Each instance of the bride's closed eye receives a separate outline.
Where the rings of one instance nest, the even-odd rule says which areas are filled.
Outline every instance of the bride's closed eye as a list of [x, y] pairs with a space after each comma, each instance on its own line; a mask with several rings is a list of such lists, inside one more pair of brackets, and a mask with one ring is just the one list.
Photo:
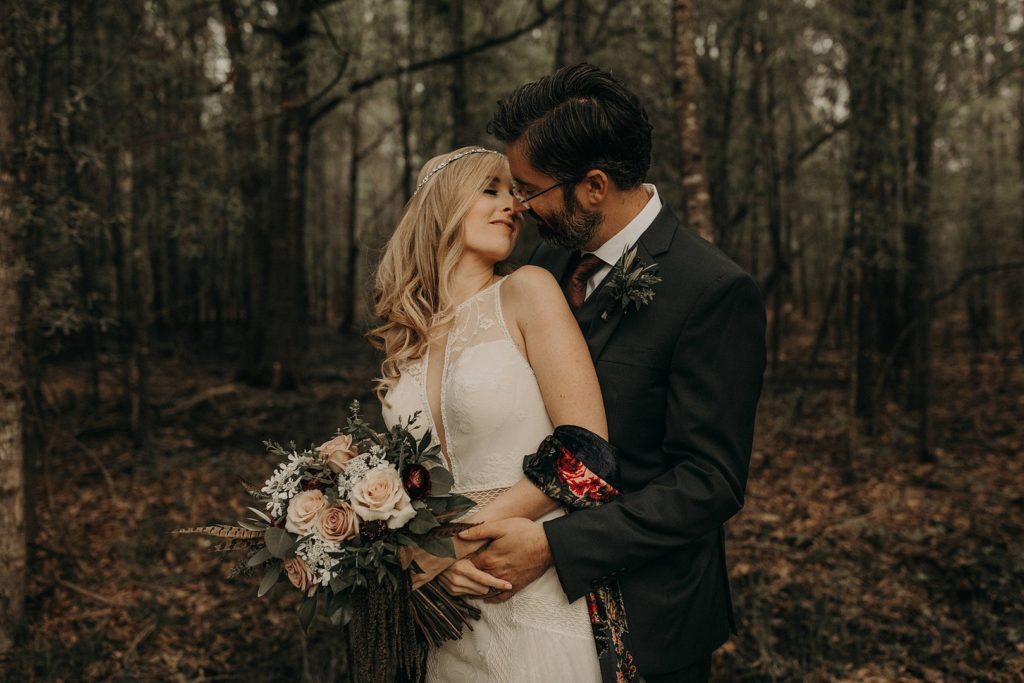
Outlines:
[[488, 188], [484, 190], [484, 194], [490, 194], [488, 195], [497, 196], [499, 191], [493, 188]]

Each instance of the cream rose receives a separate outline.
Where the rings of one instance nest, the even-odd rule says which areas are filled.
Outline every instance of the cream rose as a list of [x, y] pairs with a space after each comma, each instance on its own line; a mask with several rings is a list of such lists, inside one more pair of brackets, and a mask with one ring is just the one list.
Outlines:
[[313, 575], [311, 570], [305, 561], [300, 557], [294, 556], [284, 561], [283, 568], [290, 582], [297, 588], [304, 592], [308, 592], [314, 585]]
[[339, 473], [344, 470], [348, 462], [359, 455], [351, 436], [346, 434], [342, 434], [319, 446], [317, 450], [330, 469], [337, 473]]
[[289, 503], [285, 527], [287, 531], [301, 535], [309, 534], [313, 529], [316, 519], [321, 510], [327, 506], [327, 499], [320, 490], [309, 490], [300, 493], [293, 497]]
[[386, 520], [388, 528], [395, 529], [403, 526], [416, 516], [416, 511], [412, 506], [410, 498], [403, 486], [398, 472], [392, 467], [371, 470], [365, 477], [352, 488], [350, 495], [351, 506], [363, 521]]
[[315, 531], [324, 541], [335, 542], [340, 542], [358, 535], [359, 520], [352, 508], [346, 502], [341, 502], [334, 506], [329, 506], [320, 511], [316, 519]]

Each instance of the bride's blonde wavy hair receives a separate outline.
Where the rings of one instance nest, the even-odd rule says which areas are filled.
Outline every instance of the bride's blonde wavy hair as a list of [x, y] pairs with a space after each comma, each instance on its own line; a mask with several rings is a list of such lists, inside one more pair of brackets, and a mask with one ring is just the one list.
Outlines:
[[[407, 203], [402, 217], [386, 246], [375, 276], [375, 313], [383, 323], [366, 333], [371, 344], [384, 352], [380, 378], [376, 382], [376, 395], [384, 403], [386, 394], [397, 382], [402, 362], [422, 357], [437, 331], [445, 327], [455, 317], [451, 296], [451, 285], [455, 266], [463, 254], [463, 224], [465, 216], [484, 190], [506, 165], [505, 155], [490, 151], [471, 152], [472, 147], [463, 147], [430, 159], [417, 176], [421, 185]], [[442, 163], [464, 153], [444, 167], [431, 174]]]

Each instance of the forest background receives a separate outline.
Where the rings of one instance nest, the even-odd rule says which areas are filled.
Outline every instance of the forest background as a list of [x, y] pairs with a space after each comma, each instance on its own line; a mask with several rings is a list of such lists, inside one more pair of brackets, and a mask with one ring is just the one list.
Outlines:
[[[352, 398], [379, 421], [370, 385], [378, 363], [362, 334], [372, 322], [371, 271], [425, 160], [464, 143], [497, 146], [484, 129], [495, 102], [517, 85], [583, 59], [608, 68], [642, 98], [655, 128], [653, 181], [665, 202], [758, 279], [769, 311], [769, 361], [745, 508], [729, 525], [729, 559], [740, 633], [715, 655], [715, 680], [1024, 680], [1024, 554], [1024, 308], [1024, 4], [1019, 0], [492, 0], [4, 0], [0, 5], [0, 674], [19, 681], [348, 681], [349, 640], [323, 620], [302, 634], [290, 595], [256, 601], [254, 581], [224, 579], [234, 561], [168, 531], [189, 524], [233, 521], [245, 510], [242, 480], [263, 481], [273, 464], [259, 444], [267, 438], [317, 444], [339, 427]], [[537, 239], [528, 228], [514, 258], [521, 262]]]

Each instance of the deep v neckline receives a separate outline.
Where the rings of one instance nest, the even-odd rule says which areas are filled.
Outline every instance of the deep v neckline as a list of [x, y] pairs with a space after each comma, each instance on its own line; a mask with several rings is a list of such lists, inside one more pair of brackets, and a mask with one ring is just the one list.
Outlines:
[[[436, 436], [441, 447], [441, 455], [450, 471], [454, 465], [449, 452], [448, 426], [444, 408], [447, 382], [450, 369], [449, 360], [454, 331], [462, 335], [465, 331], [458, 328], [459, 314], [467, 305], [483, 296], [502, 283], [508, 276], [503, 276], [487, 285], [456, 306], [451, 326], [444, 338], [443, 348], [441, 372], [437, 389], [437, 416], [433, 408], [430, 380], [431, 376], [431, 345], [427, 346], [423, 356], [422, 391], [430, 426]], [[501, 296], [499, 291], [495, 296]]]

